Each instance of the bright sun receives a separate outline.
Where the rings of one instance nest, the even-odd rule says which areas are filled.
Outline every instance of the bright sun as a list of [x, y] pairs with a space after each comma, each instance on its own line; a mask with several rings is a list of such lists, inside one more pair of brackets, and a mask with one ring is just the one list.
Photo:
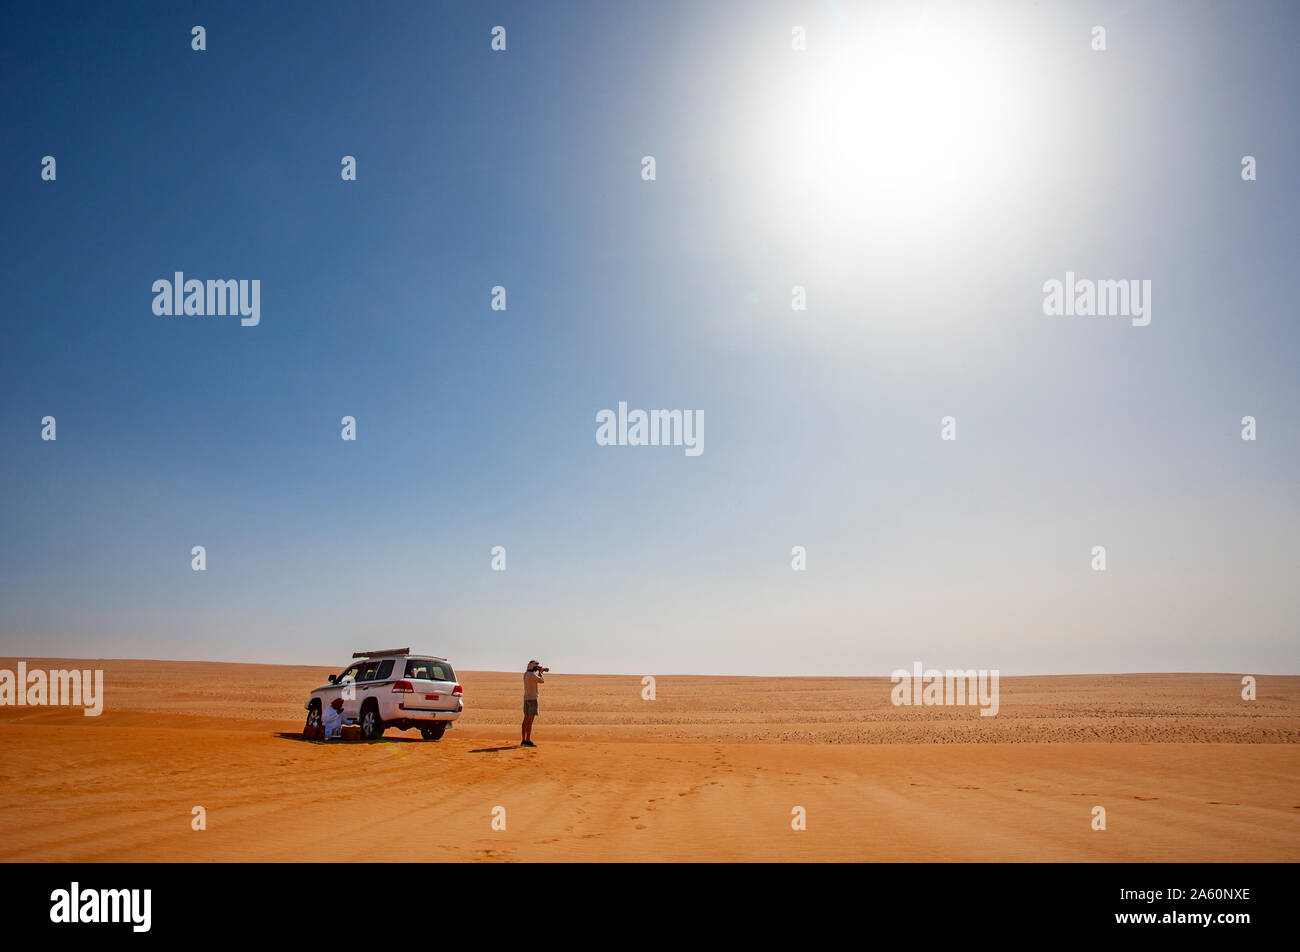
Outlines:
[[852, 30], [844, 28], [817, 48], [798, 54], [791, 70], [774, 79], [758, 115], [750, 117], [751, 134], [764, 159], [758, 188], [784, 199], [805, 224], [826, 236], [868, 220], [896, 227], [934, 224], [933, 218], [951, 213], [971, 191], [985, 187], [1013, 162], [1019, 134], [1011, 118], [1021, 113], [1023, 91], [1012, 79], [1002, 54], [1002, 40], [963, 23], [912, 13]]

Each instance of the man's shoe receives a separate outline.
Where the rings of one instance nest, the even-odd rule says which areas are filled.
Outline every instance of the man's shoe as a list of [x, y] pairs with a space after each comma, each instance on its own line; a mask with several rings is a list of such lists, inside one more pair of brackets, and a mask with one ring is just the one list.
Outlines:
[[530, 741], [523, 741], [520, 746], [527, 747], [536, 747], [536, 745]]

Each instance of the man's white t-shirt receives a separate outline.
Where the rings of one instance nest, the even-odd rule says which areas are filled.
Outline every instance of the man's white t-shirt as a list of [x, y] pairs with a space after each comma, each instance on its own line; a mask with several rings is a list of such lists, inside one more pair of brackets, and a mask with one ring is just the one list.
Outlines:
[[524, 673], [524, 700], [535, 700], [539, 697], [537, 684], [544, 683], [540, 673], [534, 670], [529, 670]]

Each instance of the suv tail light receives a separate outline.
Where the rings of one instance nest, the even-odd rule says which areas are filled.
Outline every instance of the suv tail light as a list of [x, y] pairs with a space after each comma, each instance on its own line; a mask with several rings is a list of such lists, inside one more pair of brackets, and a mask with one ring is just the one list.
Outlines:
[[413, 693], [413, 688], [409, 681], [401, 680], [395, 683], [391, 689], [393, 693]]
[[457, 697], [463, 696], [463, 692], [461, 684], [455, 684], [452, 692], [452, 696]]

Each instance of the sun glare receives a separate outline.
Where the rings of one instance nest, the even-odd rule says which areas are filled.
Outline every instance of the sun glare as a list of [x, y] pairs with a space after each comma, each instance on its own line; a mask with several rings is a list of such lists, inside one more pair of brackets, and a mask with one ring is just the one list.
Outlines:
[[903, 227], [910, 223], [928, 224], [935, 216], [951, 214], [963, 199], [1014, 164], [1017, 132], [1009, 118], [1023, 109], [1023, 91], [1010, 81], [995, 35], [986, 36], [967, 24], [921, 16], [841, 32], [821, 50], [810, 49], [770, 88], [763, 113], [750, 119], [767, 157], [765, 191], [787, 197], [787, 208], [822, 233], [851, 228], [865, 217]]

